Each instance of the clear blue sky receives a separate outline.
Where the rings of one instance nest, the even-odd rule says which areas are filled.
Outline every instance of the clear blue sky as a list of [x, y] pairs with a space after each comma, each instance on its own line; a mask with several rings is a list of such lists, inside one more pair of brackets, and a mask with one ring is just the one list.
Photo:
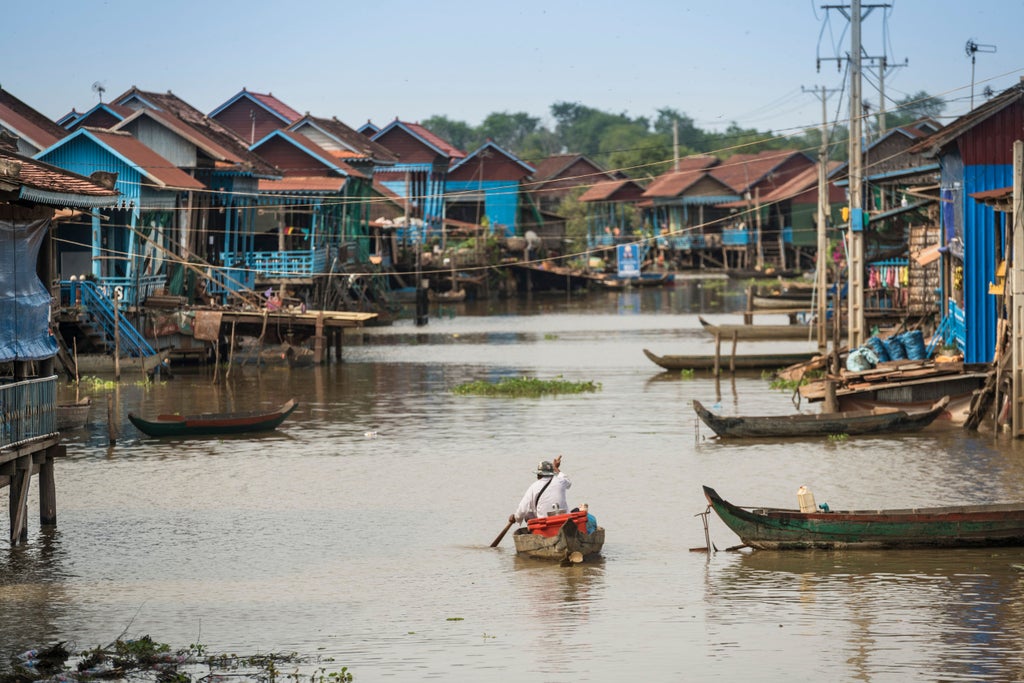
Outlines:
[[[717, 130], [733, 121], [744, 127], [785, 132], [821, 123], [821, 102], [802, 88], [844, 86], [834, 58], [849, 52], [849, 24], [838, 12], [821, 9], [827, 3], [802, 0], [638, 0], [631, 2], [596, 0], [458, 0], [365, 2], [350, 0], [237, 1], [237, 0], [20, 2], [7, 13], [8, 31], [0, 45], [2, 87], [52, 118], [96, 104], [93, 82], [103, 83], [107, 100], [134, 85], [146, 90], [172, 91], [201, 110], [210, 111], [243, 88], [272, 93], [300, 112], [336, 117], [355, 127], [369, 119], [381, 126], [396, 117], [415, 122], [437, 114], [476, 125], [491, 111], [526, 112], [550, 124], [550, 104], [571, 101], [606, 111], [653, 118], [659, 108], [670, 107], [691, 116], [701, 128]], [[998, 92], [1024, 76], [1024, 50], [1016, 45], [1024, 18], [1024, 0], [890, 0], [891, 9], [875, 9], [862, 24], [864, 52], [905, 66], [889, 71], [885, 91], [894, 101], [921, 90], [952, 100], [945, 113], [959, 115], [970, 109], [971, 63], [964, 46], [971, 39], [996, 51], [976, 53], [975, 104], [986, 84]], [[878, 104], [877, 77], [867, 70], [863, 98]], [[838, 93], [829, 99], [829, 117], [849, 112]]]

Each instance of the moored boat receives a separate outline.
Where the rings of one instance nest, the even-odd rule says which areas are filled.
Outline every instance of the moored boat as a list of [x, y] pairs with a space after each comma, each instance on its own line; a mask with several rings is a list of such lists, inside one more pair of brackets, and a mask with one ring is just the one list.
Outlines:
[[[723, 368], [733, 367], [739, 369], [778, 369], [806, 361], [817, 355], [815, 351], [805, 351], [801, 352], [739, 355], [722, 355], [717, 357], [717, 364]], [[643, 349], [644, 354], [657, 365], [667, 370], [702, 369], [709, 369], [716, 367], [716, 355], [657, 355], [647, 349]]]
[[729, 528], [748, 546], [761, 549], [895, 549], [941, 547], [950, 548], [1024, 545], [1024, 503], [1009, 503], [922, 508], [837, 511], [818, 508], [814, 513], [791, 509], [739, 507], [721, 498], [714, 489], [704, 485], [703, 491], [709, 505]]
[[144, 419], [131, 413], [127, 414], [129, 419], [141, 432], [154, 437], [177, 436], [183, 437], [213, 435], [226, 435], [268, 431], [275, 429], [296, 409], [297, 403], [295, 399], [291, 399], [275, 410], [268, 412], [208, 413], [191, 415], [165, 414], [151, 420]]
[[581, 562], [587, 557], [599, 554], [603, 546], [605, 535], [604, 527], [599, 527], [591, 534], [586, 533], [587, 511], [581, 511], [529, 520], [527, 527], [519, 529], [513, 536], [517, 553], [540, 559], [573, 562]]
[[693, 400], [693, 407], [700, 419], [720, 437], [813, 437], [843, 434], [856, 435], [912, 432], [921, 430], [933, 422], [946, 408], [951, 400], [947, 395], [924, 410], [905, 410], [891, 407], [828, 413], [751, 416], [722, 416], [709, 411], [697, 400]]
[[90, 397], [84, 397], [73, 403], [65, 403], [56, 405], [56, 429], [59, 431], [64, 431], [81, 428], [85, 426], [87, 422], [92, 402]]
[[[714, 324], [699, 316], [697, 317], [705, 331], [724, 340], [736, 339], [741, 340], [816, 340], [816, 327], [798, 324], [784, 325], [762, 324]], [[831, 326], [827, 326], [827, 334], [831, 334]]]

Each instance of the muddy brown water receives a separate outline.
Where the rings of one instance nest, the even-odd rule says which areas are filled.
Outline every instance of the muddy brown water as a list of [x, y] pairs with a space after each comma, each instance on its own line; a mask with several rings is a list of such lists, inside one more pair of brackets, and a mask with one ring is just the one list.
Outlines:
[[[58, 527], [40, 531], [32, 490], [29, 544], [0, 550], [0, 655], [64, 639], [82, 648], [108, 643], [124, 631], [180, 646], [198, 642], [217, 653], [295, 652], [349, 667], [358, 681], [435, 679], [466, 681], [524, 679], [549, 681], [716, 680], [1006, 680], [1020, 677], [1024, 632], [1024, 549], [884, 552], [691, 552], [704, 544], [702, 483], [738, 504], [794, 506], [800, 484], [833, 507], [881, 507], [1019, 500], [1024, 494], [1024, 454], [1017, 444], [991, 435], [950, 432], [860, 438], [725, 444], [696, 422], [691, 399], [727, 413], [785, 413], [795, 410], [790, 393], [773, 390], [757, 372], [722, 378], [662, 372], [642, 354], [713, 353], [695, 315], [736, 322], [742, 294], [726, 285], [683, 280], [672, 288], [433, 307], [427, 327], [406, 320], [347, 338], [343, 364], [301, 369], [235, 367], [227, 384], [214, 385], [207, 370], [180, 370], [170, 382], [88, 390], [95, 398], [91, 427], [67, 434], [68, 457], [57, 464]], [[587, 502], [608, 535], [602, 559], [569, 568], [520, 558], [508, 535], [497, 549], [490, 548], [540, 461], [560, 454], [571, 481], [570, 503]], [[256, 437], [164, 440], [145, 438], [126, 421], [127, 412], [250, 410], [277, 404], [294, 395], [301, 405], [277, 432]], [[524, 376], [600, 382], [597, 393], [534, 399], [498, 399], [455, 395], [450, 389], [464, 381]], [[115, 446], [107, 444], [105, 404], [112, 390], [121, 433]], [[719, 550], [739, 542], [715, 517], [708, 533]]]

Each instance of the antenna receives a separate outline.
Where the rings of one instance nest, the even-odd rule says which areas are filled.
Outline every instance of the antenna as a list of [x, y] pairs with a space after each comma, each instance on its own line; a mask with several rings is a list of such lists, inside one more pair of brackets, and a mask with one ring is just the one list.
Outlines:
[[91, 87], [92, 91], [96, 93], [99, 99], [99, 102], [102, 103], [103, 99], [103, 95], [106, 89], [103, 83], [99, 81], [94, 81]]
[[996, 53], [996, 46], [977, 43], [974, 39], [968, 39], [965, 45], [965, 55], [971, 58], [972, 71], [971, 80], [971, 108], [973, 111], [974, 97], [975, 67], [976, 53], [980, 52], [985, 53]]

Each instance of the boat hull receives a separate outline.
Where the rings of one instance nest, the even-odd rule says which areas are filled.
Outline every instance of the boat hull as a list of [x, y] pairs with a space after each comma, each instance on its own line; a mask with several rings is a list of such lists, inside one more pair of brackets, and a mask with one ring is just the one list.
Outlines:
[[64, 404], [58, 404], [56, 408], [56, 429], [59, 431], [64, 431], [81, 428], [85, 426], [88, 420], [89, 413], [91, 406], [91, 398], [85, 397], [74, 403]]
[[[812, 351], [776, 354], [748, 355], [723, 355], [718, 357], [718, 366], [722, 368], [734, 367], [740, 369], [776, 369], [807, 361], [817, 354]], [[644, 354], [657, 365], [667, 370], [702, 369], [715, 368], [717, 358], [713, 355], [696, 355], [692, 356], [670, 355], [660, 356], [644, 348]]]
[[729, 528], [747, 545], [754, 548], [773, 550], [802, 549], [861, 549], [957, 548], [1024, 545], [1024, 503], [869, 511], [824, 511], [804, 513], [797, 510], [741, 508], [725, 501], [710, 487], [704, 486], [704, 493], [709, 505]]
[[699, 418], [720, 437], [736, 438], [781, 437], [815, 437], [841, 434], [854, 435], [913, 432], [924, 429], [944, 413], [949, 403], [949, 396], [919, 411], [910, 411], [894, 408], [888, 408], [827, 413], [760, 416], [722, 416], [709, 411], [697, 400], [693, 400], [693, 407]]
[[128, 417], [132, 424], [146, 435], [153, 437], [181, 437], [240, 434], [275, 430], [295, 409], [297, 404], [294, 398], [271, 413], [237, 413], [185, 415], [162, 415], [153, 420], [146, 420], [129, 412]]
[[539, 534], [525, 533], [517, 533], [513, 535], [517, 553], [539, 559], [561, 561], [569, 561], [574, 553], [579, 553], [582, 558], [599, 554], [603, 546], [605, 531], [602, 527], [598, 527], [592, 534], [581, 533], [572, 522], [566, 522], [555, 536], [544, 536]]

